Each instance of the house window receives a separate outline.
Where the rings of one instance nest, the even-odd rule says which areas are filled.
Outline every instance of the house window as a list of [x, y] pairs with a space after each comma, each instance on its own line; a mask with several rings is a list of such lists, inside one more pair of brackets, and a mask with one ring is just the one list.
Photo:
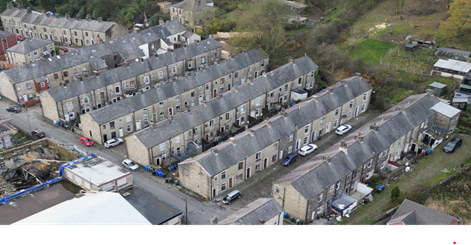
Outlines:
[[336, 184], [336, 190], [339, 190], [340, 188], [340, 184], [341, 184], [339, 180]]
[[261, 152], [257, 152], [259, 153], [256, 153], [256, 161], [262, 160], [261, 159]]
[[147, 109], [143, 109], [143, 115], [146, 116], [148, 115], [148, 110]]
[[275, 194], [279, 194], [280, 189], [279, 186], [275, 186]]
[[329, 192], [330, 192], [334, 191], [335, 185], [333, 185], [329, 188]]
[[323, 117], [322, 119], [321, 117], [320, 124], [321, 125], [323, 125], [325, 120], [325, 117]]
[[240, 107], [240, 111], [241, 113], [245, 113], [245, 105], [241, 105]]
[[285, 84], [284, 91], [287, 91], [288, 89], [288, 84]]
[[291, 144], [288, 148], [288, 154], [291, 153], [292, 153], [292, 149], [293, 147]]
[[311, 77], [314, 77], [314, 72], [311, 72]]
[[301, 84], [302, 82], [302, 78], [299, 78], [298, 80], [298, 84]]
[[150, 81], [149, 76], [145, 76], [144, 79], [145, 84], [148, 84]]
[[118, 94], [120, 93], [120, 88], [121, 87], [117, 86], [115, 88], [115, 93]]
[[242, 170], [243, 168], [243, 162], [239, 162], [238, 165], [238, 170]]
[[102, 129], [106, 129], [106, 125], [102, 125]]
[[216, 182], [218, 181], [218, 177], [216, 175], [214, 178], [215, 183]]
[[201, 64], [205, 64], [205, 57], [202, 57], [201, 60]]
[[67, 102], [66, 106], [67, 104], [67, 108], [70, 112], [71, 111], [73, 110], [73, 103], [71, 102]]
[[309, 126], [306, 126], [305, 129], [305, 133], [309, 133]]
[[27, 89], [31, 89], [31, 83], [26, 83], [26, 85]]
[[352, 108], [353, 106], [354, 101], [352, 101], [354, 100], [350, 101], [350, 103], [349, 107]]
[[372, 161], [374, 160], [370, 159], [368, 163], [368, 168], [371, 168], [372, 164]]
[[273, 155], [272, 156], [272, 162], [276, 162], [277, 158], [277, 155], [275, 154]]
[[54, 79], [58, 79], [58, 74], [53, 74], [54, 78]]
[[90, 103], [89, 102], [89, 101], [88, 97], [84, 97], [83, 99], [83, 103], [86, 104]]
[[221, 191], [224, 191], [226, 189], [226, 185], [227, 184], [223, 183], [221, 185]]
[[188, 61], [188, 68], [192, 68], [192, 61]]
[[41, 84], [40, 84], [42, 88], [44, 88], [46, 84], [44, 83], [46, 82], [41, 82]]
[[177, 68], [175, 65], [172, 69], [173, 74], [174, 73], [177, 73]]
[[383, 161], [381, 165], [380, 169], [383, 169], [385, 167], [386, 161]]
[[162, 108], [160, 109], [164, 108], [164, 102], [160, 102], [159, 104], [159, 108]]
[[68, 77], [68, 72], [66, 71], [64, 71], [63, 74], [64, 77]]
[[159, 71], [158, 74], [158, 76], [160, 79], [163, 78], [163, 71]]
[[221, 174], [221, 179], [225, 179], [226, 177], [226, 173], [224, 170]]
[[209, 84], [206, 84], [205, 86], [205, 90], [209, 90]]
[[318, 197], [318, 202], [321, 202], [323, 197], [323, 193], [321, 193]]
[[289, 136], [289, 142], [292, 142], [294, 138], [294, 136], [295, 135], [291, 134]]
[[180, 143], [180, 136], [177, 136], [175, 139], [175, 143]]
[[225, 114], [225, 119], [228, 120], [229, 120], [229, 118], [230, 114], [228, 113]]
[[339, 113], [339, 109], [336, 109], [335, 113], [336, 117]]
[[260, 105], [260, 97], [257, 97], [255, 100], [255, 105], [258, 106]]
[[335, 120], [334, 123], [334, 125], [332, 126], [336, 127], [337, 125], [338, 120]]
[[21, 89], [20, 85], [16, 85], [16, 90], [18, 91], [22, 90]]
[[303, 142], [304, 145], [308, 143], [308, 137], [304, 137]]
[[39, 52], [35, 51], [33, 52], [34, 56], [37, 56], [39, 54], [37, 53]]
[[111, 123], [110, 121], [110, 129], [114, 129], [115, 128], [115, 124], [113, 120]]
[[237, 70], [234, 74], [234, 78], [238, 78], [238, 72]]
[[273, 145], [273, 151], [277, 151], [277, 143], [276, 143], [274, 144]]
[[397, 145], [398, 146], [402, 145], [401, 144], [401, 139], [399, 139]]
[[364, 112], [366, 108], [366, 104], [362, 104], [361, 108], [361, 112]]
[[149, 125], [148, 120], [149, 119], [145, 118], [143, 120], [144, 123], [144, 127], [147, 127]]
[[367, 100], [367, 93], [364, 93], [363, 96], [363, 100]]
[[164, 112], [160, 112], [160, 118], [164, 118], [165, 117]]
[[180, 102], [180, 96], [176, 96], [175, 98], [175, 102]]

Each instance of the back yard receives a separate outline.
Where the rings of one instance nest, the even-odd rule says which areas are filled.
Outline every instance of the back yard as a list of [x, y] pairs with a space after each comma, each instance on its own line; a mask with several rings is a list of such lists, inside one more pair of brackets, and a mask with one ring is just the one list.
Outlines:
[[[464, 142], [462, 147], [454, 153], [448, 154], [442, 151], [443, 146], [448, 142], [448, 140], [439, 145], [432, 154], [421, 159], [419, 163], [415, 164], [413, 170], [402, 174], [397, 180], [388, 182], [389, 186], [381, 193], [373, 193], [374, 198], [373, 202], [359, 207], [350, 217], [341, 224], [373, 224], [377, 222], [376, 218], [388, 210], [397, 206], [403, 201], [391, 201], [391, 191], [395, 186], [399, 187], [401, 192], [405, 198], [416, 201], [416, 197], [422, 192], [431, 188], [461, 170], [455, 168], [462, 164], [470, 165], [470, 157], [468, 149], [471, 147], [471, 136], [460, 134]], [[438, 188], [438, 191], [432, 191], [425, 204], [429, 204], [431, 207], [446, 211], [447, 213], [467, 222], [469, 222], [469, 202], [464, 199], [459, 197], [461, 193], [465, 193], [469, 197], [471, 182], [471, 178], [469, 176], [465, 182]], [[453, 195], [454, 199], [443, 201], [444, 195]], [[443, 188], [454, 191], [448, 194], [444, 194]], [[461, 212], [458, 210], [463, 207], [467, 208]]]

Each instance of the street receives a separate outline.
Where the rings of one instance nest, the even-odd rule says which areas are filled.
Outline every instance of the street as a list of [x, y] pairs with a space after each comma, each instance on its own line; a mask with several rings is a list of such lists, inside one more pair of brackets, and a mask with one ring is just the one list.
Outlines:
[[[217, 217], [219, 221], [234, 212], [232, 209], [220, 207], [218, 204], [210, 202], [202, 202], [190, 196], [185, 197], [186, 195], [177, 189], [181, 187], [165, 183], [162, 178], [156, 177], [145, 171], [142, 166], [138, 171], [133, 172], [133, 177], [134, 185], [139, 187], [152, 193], [171, 205], [175, 206], [185, 214], [185, 206], [187, 206], [188, 214], [188, 222], [191, 224], [209, 224], [210, 218]], [[10, 123], [21, 130], [28, 133], [35, 129], [40, 129], [44, 131], [47, 136], [64, 143], [71, 143], [84, 152], [92, 152], [109, 160], [116, 164], [121, 165], [121, 161], [125, 159], [122, 156], [103, 146], [98, 144], [88, 147], [80, 143], [79, 139], [81, 136], [75, 133], [70, 130], [66, 130], [60, 126], [54, 125], [47, 119], [42, 116], [40, 104], [32, 106], [27, 109], [22, 107], [22, 112], [17, 114], [5, 111], [10, 106], [18, 104], [5, 98], [0, 99], [0, 118], [5, 119], [12, 118]], [[29, 114], [29, 123], [27, 116]]]

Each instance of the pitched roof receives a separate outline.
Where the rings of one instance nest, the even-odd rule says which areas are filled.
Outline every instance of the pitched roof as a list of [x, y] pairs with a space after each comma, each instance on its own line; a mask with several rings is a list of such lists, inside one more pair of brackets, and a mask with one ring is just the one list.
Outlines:
[[[105, 41], [103, 44], [96, 44], [71, 51], [60, 56], [58, 55], [49, 59], [35, 62], [4, 71], [4, 74], [8, 76], [11, 81], [15, 84], [35, 78], [39, 78], [45, 75], [62, 70], [69, 67], [75, 66], [89, 62], [95, 70], [100, 70], [108, 68], [102, 57], [113, 54], [118, 53], [122, 56], [124, 60], [133, 60], [144, 56], [143, 52], [138, 46], [161, 39], [165, 39], [169, 36], [177, 32], [181, 27], [179, 23], [174, 21], [170, 21], [164, 25], [155, 26], [138, 33], [133, 33], [110, 40]], [[172, 25], [175, 27], [172, 29], [167, 27]]]
[[[102, 72], [97, 76], [92, 76], [85, 78], [81, 81], [72, 82], [65, 87], [59, 86], [46, 91], [56, 102], [65, 100], [112, 84], [137, 76], [186, 59], [221, 47], [219, 43], [212, 39], [207, 39], [202, 42], [190, 44], [186, 47], [176, 49], [172, 52], [163, 53], [157, 57], [152, 56], [140, 62], [135, 62], [128, 65], [130, 66], [123, 66]], [[151, 91], [146, 92], [151, 94]]]
[[241, 160], [250, 156], [283, 138], [291, 134], [300, 128], [322, 117], [351, 100], [373, 88], [368, 83], [359, 77], [345, 78], [346, 86], [339, 86], [340, 82], [332, 86], [332, 93], [319, 92], [317, 101], [311, 100], [304, 101], [286, 110], [286, 117], [281, 115], [277, 115], [269, 119], [269, 127], [263, 122], [251, 128], [254, 132], [252, 137], [247, 130], [233, 137], [235, 140], [235, 145], [229, 142], [225, 142], [216, 146], [218, 153], [214, 154], [210, 151], [204, 152], [179, 164], [184, 164], [187, 162], [197, 162], [211, 177], [225, 170], [241, 161]]
[[190, 76], [178, 79], [174, 82], [167, 83], [162, 85], [158, 88], [154, 88], [146, 92], [126, 99], [101, 109], [90, 112], [90, 116], [99, 124], [105, 123], [156, 103], [183, 93], [196, 88], [218, 78], [226, 75], [260, 61], [269, 57], [267, 53], [261, 49], [254, 49], [239, 55], [236, 55], [233, 59], [223, 60], [220, 64], [207, 67], [205, 70], [195, 73]]
[[[426, 93], [410, 96], [398, 104], [364, 125], [347, 136], [344, 140], [347, 145], [347, 154], [339, 150], [341, 141], [333, 145], [324, 151], [320, 153], [302, 165], [294, 169], [286, 175], [275, 181], [275, 184], [291, 184], [304, 198], [308, 200], [322, 192], [327, 186], [331, 186], [351, 172], [368, 161], [377, 153], [382, 151], [391, 145], [391, 144], [435, 113], [429, 109], [440, 101], [432, 95]], [[362, 144], [354, 138], [358, 135], [362, 135], [363, 139]], [[375, 123], [378, 127], [377, 131], [371, 130], [369, 126]], [[323, 159], [324, 157], [331, 158], [330, 164]], [[403, 111], [399, 110], [403, 107]]]
[[462, 54], [467, 57], [470, 57], [471, 55], [471, 51], [467, 51], [455, 49], [443, 47], [440, 47], [435, 50], [437, 51], [442, 51], [447, 52], [458, 53]]
[[207, 105], [200, 105], [192, 108], [190, 113], [180, 113], [174, 116], [172, 120], [167, 119], [158, 123], [155, 131], [151, 126], [134, 134], [148, 149], [167, 140], [170, 138], [180, 134], [233, 109], [245, 102], [252, 100], [294, 79], [315, 69], [318, 67], [309, 57], [305, 56], [296, 60], [294, 64], [289, 63], [253, 80], [253, 83], [246, 83], [237, 87], [237, 90], [233, 89], [227, 92], [220, 98], [215, 98], [207, 102]]
[[25, 54], [34, 50], [38, 49], [38, 48], [46, 46], [50, 44], [55, 44], [51, 41], [35, 38], [30, 38], [32, 39], [27, 39], [19, 43], [12, 47], [7, 49], [8, 51], [18, 53]]
[[387, 224], [393, 224], [391, 223], [401, 222], [407, 225], [449, 225], [454, 219], [458, 221], [458, 219], [450, 215], [443, 213], [407, 199], [405, 199], [391, 219]]
[[108, 192], [99, 192], [95, 193], [85, 193], [84, 196], [65, 201], [59, 204], [14, 223], [13, 225], [73, 225], [150, 225], [151, 223], [118, 193]]
[[185, 10], [185, 11], [194, 12], [199, 12], [207, 8], [212, 8], [214, 3], [213, 2], [212, 0], [185, 0], [183, 1], [172, 5], [172, 7]]
[[11, 36], [15, 36], [16, 34], [11, 33], [3, 31], [0, 30], [0, 39], [6, 38]]
[[114, 22], [101, 21], [93, 20], [80, 19], [70, 18], [68, 19], [64, 17], [49, 16], [44, 13], [33, 11], [29, 14], [27, 9], [22, 9], [14, 8], [8, 9], [8, 8], [0, 15], [3, 17], [13, 17], [22, 19], [21, 23], [28, 23], [33, 24], [53, 27], [60, 28], [64, 28], [86, 30], [102, 32], [105, 32], [117, 23]]
[[[259, 225], [263, 222], [267, 221], [280, 214], [284, 209], [272, 198], [258, 198], [258, 199], [250, 203], [244, 207], [237, 211], [232, 214], [217, 224], [221, 225]], [[279, 222], [283, 222], [282, 220]]]

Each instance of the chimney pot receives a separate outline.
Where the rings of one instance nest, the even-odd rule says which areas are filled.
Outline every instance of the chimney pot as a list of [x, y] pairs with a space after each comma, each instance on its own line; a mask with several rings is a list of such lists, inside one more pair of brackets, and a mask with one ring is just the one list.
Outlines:
[[373, 131], [378, 131], [378, 127], [375, 122], [374, 124], [370, 125], [370, 129], [375, 130]]
[[323, 156], [323, 161], [330, 163], [331, 162], [331, 158], [326, 156]]

